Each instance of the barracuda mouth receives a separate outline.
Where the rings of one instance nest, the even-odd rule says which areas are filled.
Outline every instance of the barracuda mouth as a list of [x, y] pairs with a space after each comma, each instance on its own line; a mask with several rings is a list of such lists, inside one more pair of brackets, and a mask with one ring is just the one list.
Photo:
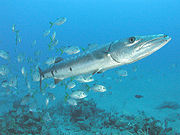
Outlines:
[[[136, 45], [135, 50], [135, 51], [139, 51], [145, 49], [149, 49], [147, 48], [154, 50], [156, 47], [156, 49], [160, 48], [169, 42], [171, 39], [169, 36], [162, 34], [158, 34], [160, 35], [152, 35], [148, 37], [147, 35], [147, 39], [142, 39], [141, 39], [140, 43]], [[149, 37], [152, 39], [148, 39]]]
[[133, 57], [132, 57], [134, 61], [133, 62], [141, 59], [145, 57], [150, 55], [158, 50], [168, 43], [171, 39], [169, 36], [162, 34], [158, 34], [160, 35], [153, 35], [145, 37], [144, 38], [144, 42], [142, 38], [141, 44], [140, 42], [138, 46], [138, 43], [137, 46], [135, 48]]
[[157, 35], [159, 37], [157, 37], [147, 41], [143, 44], [143, 47], [154, 45], [160, 46], [158, 45], [163, 45], [163, 43], [166, 43], [170, 41], [171, 39], [169, 36], [161, 34]]

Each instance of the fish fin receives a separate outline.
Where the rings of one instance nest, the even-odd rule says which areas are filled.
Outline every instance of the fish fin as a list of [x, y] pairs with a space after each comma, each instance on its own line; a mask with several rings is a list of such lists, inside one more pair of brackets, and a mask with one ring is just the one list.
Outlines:
[[85, 48], [81, 47], [83, 48], [81, 48], [83, 52], [85, 52]]
[[98, 74], [101, 73], [105, 72], [107, 70], [101, 70], [97, 72]]
[[97, 73], [98, 72], [96, 71], [91, 74], [93, 75]]
[[59, 51], [60, 49], [62, 55], [64, 53], [63, 49], [60, 48]]
[[62, 57], [58, 57], [56, 58], [54, 63], [58, 63], [62, 61], [64, 59]]
[[110, 42], [110, 46], [109, 44], [108, 51], [107, 49], [104, 53], [107, 55], [109, 55], [110, 51], [111, 51], [111, 47], [114, 43], [113, 41], [111, 44]]
[[93, 75], [100, 72], [102, 69], [99, 69], [95, 71], [91, 74]]
[[61, 79], [54, 79], [54, 83], [57, 84], [61, 81], [63, 80]]
[[53, 41], [53, 40], [51, 36], [49, 36], [50, 40], [51, 40], [50, 45]]
[[40, 79], [40, 91], [42, 91], [42, 79], [43, 73], [41, 69], [40, 68], [41, 67], [37, 67], [39, 68]]
[[75, 77], [70, 77], [70, 81], [76, 80], [75, 79]]
[[53, 22], [48, 22], [50, 23], [50, 27], [51, 29], [54, 24]]
[[69, 95], [66, 91], [65, 95], [64, 100], [67, 101], [69, 97]]
[[20, 31], [18, 30], [14, 31], [17, 33], [15, 34], [19, 34]]

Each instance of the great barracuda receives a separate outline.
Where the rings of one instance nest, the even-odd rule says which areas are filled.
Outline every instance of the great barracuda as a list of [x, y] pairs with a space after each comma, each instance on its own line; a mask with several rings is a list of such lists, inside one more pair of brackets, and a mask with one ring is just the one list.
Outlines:
[[138, 36], [131, 37], [121, 40], [116, 41], [102, 46], [102, 47], [94, 49], [94, 50], [86, 52], [87, 53], [78, 54], [67, 59], [61, 60], [57, 60], [60, 62], [53, 64], [55, 65], [43, 71], [39, 68], [40, 76], [40, 89], [41, 87], [41, 83], [42, 79], [49, 78], [54, 78], [56, 84], [61, 80], [71, 77], [83, 74], [92, 73], [92, 74], [104, 72], [105, 71], [116, 67], [135, 62], [151, 54], [159, 49], [169, 42], [172, 39], [168, 36], [163, 34], [157, 34], [159, 35]]

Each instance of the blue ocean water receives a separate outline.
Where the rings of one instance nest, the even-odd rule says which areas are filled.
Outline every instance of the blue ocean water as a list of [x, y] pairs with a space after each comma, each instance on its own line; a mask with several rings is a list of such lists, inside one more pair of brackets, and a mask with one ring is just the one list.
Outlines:
[[[138, 134], [140, 132], [134, 131], [125, 132], [125, 128], [121, 131], [120, 129], [123, 125], [117, 127], [112, 124], [107, 128], [107, 125], [100, 128], [93, 126], [93, 129], [85, 128], [90, 126], [87, 120], [65, 121], [64, 119], [72, 118], [69, 112], [78, 111], [78, 107], [68, 105], [64, 100], [66, 93], [70, 93], [71, 91], [66, 90], [62, 84], [53, 89], [47, 88], [46, 92], [53, 93], [56, 98], [46, 106], [46, 98], [47, 94], [43, 95], [39, 89], [39, 82], [33, 82], [31, 76], [31, 70], [36, 70], [36, 64], [44, 69], [48, 67], [44, 63], [50, 57], [56, 57], [61, 56], [60, 53], [48, 48], [48, 44], [50, 41], [49, 37], [43, 37], [44, 31], [49, 30], [50, 25], [49, 22], [54, 21], [60, 17], [66, 17], [67, 21], [60, 26], [53, 26], [51, 32], [56, 31], [56, 38], [59, 42], [57, 48], [63, 46], [77, 46], [81, 48], [86, 48], [88, 44], [93, 43], [100, 45], [128, 37], [139, 35], [166, 34], [172, 38], [170, 42], [158, 51], [147, 57], [135, 63], [116, 68], [99, 75], [95, 75], [95, 83], [103, 84], [107, 88], [107, 92], [103, 93], [96, 93], [90, 92], [85, 100], [80, 102], [81, 108], [85, 105], [81, 102], [88, 103], [92, 101], [96, 105], [97, 109], [101, 109], [110, 114], [116, 113], [130, 116], [135, 115], [142, 111], [148, 116], [162, 121], [162, 127], [167, 130], [160, 134], [171, 134], [180, 133], [180, 114], [179, 110], [180, 92], [180, 57], [179, 53], [180, 19], [180, 12], [179, 8], [180, 4], [179, 0], [149, 0], [145, 1], [141, 0], [113, 0], [109, 1], [83, 0], [70, 1], [62, 0], [41, 0], [37, 1], [33, 0], [26, 1], [22, 0], [6, 1], [0, 0], [0, 49], [9, 52], [10, 60], [0, 59], [0, 64], [7, 66], [10, 71], [6, 76], [0, 76], [1, 84], [5, 80], [9, 80], [13, 77], [17, 77], [17, 84], [16, 88], [8, 87], [9, 88], [0, 87], [1, 93], [0, 110], [1, 134], [35, 134], [33, 131], [38, 124], [34, 124], [33, 128], [22, 128], [20, 132], [15, 132], [19, 127], [17, 123], [12, 126], [6, 124], [5, 126], [1, 123], [12, 122], [13, 116], [11, 120], [7, 120], [7, 115], [11, 115], [10, 110], [16, 110], [14, 115], [16, 115], [18, 107], [12, 107], [18, 101], [22, 101], [27, 94], [35, 92], [33, 100], [37, 101], [34, 103], [42, 120], [41, 122], [46, 125], [46, 129], [42, 130], [45, 126], [37, 129], [39, 134], [95, 134], [94, 131], [98, 134]], [[14, 23], [19, 31], [19, 35], [22, 41], [16, 45], [16, 36], [12, 29]], [[128, 71], [128, 77], [117, 76], [116, 71], [121, 69]], [[28, 74], [26, 78], [20, 72], [24, 66]], [[23, 54], [24, 61], [20, 63], [17, 62], [17, 57]], [[51, 120], [46, 120], [42, 119], [49, 113]], [[99, 121], [98, 115], [88, 117]], [[166, 122], [173, 130], [168, 132]], [[152, 133], [142, 128], [142, 131], [151, 135]], [[31, 88], [28, 89], [27, 82], [31, 83]], [[141, 95], [143, 98], [136, 98], [135, 95]], [[36, 51], [40, 51], [40, 55], [35, 55]], [[59, 126], [60, 120], [64, 125]], [[23, 112], [17, 116], [24, 116]], [[130, 119], [124, 122], [131, 123]], [[32, 46], [35, 39], [36, 45]], [[8, 93], [4, 94], [4, 91], [8, 91]], [[119, 116], [115, 119], [123, 118]], [[48, 80], [50, 83], [54, 80]], [[25, 124], [20, 126], [26, 127]], [[102, 117], [101, 121], [105, 121]], [[160, 106], [161, 109], [156, 109]]]

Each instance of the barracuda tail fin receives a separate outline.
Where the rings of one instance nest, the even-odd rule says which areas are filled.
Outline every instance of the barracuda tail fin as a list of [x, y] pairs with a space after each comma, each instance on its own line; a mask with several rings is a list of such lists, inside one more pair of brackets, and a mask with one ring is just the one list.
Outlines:
[[40, 89], [42, 92], [42, 78], [43, 74], [41, 69], [40, 68], [41, 67], [37, 67], [39, 68], [40, 79]]

